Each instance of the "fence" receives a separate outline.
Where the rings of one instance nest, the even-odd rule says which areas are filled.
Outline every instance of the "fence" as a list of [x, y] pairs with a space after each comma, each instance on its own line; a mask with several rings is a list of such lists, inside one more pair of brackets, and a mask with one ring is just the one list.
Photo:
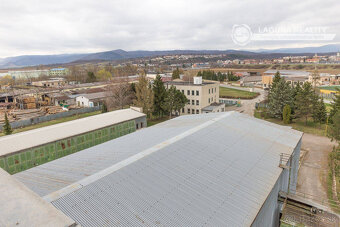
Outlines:
[[[72, 116], [78, 114], [87, 113], [97, 111], [101, 109], [101, 106], [97, 106], [93, 107], [90, 107], [86, 108], [76, 109], [65, 112], [49, 115], [37, 117], [24, 120], [17, 121], [13, 122], [10, 123], [12, 128], [15, 129], [15, 128], [19, 128], [31, 125], [40, 123], [57, 119]], [[0, 131], [4, 130], [3, 129], [3, 125], [0, 125]]]
[[255, 107], [256, 109], [261, 108], [267, 108], [268, 106], [268, 104], [266, 103], [255, 103]]
[[237, 103], [237, 101], [235, 100], [221, 99], [220, 97], [219, 102], [222, 103], [223, 103], [229, 106], [236, 105]]

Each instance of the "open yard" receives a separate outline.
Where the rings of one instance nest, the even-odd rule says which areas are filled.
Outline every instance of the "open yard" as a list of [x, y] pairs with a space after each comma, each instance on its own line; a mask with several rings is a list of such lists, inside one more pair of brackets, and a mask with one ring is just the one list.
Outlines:
[[[82, 118], [91, 116], [96, 115], [101, 113], [101, 111], [94, 111], [94, 112], [79, 114], [68, 117], [58, 119], [41, 123], [32, 125], [22, 128], [18, 128], [13, 130], [13, 134], [34, 129], [52, 125], [65, 122]], [[1, 131], [0, 136], [4, 136], [4, 132], [3, 134]]]
[[150, 118], [147, 119], [147, 127], [149, 127], [165, 121], [168, 120], [169, 120], [169, 116], [165, 116], [161, 118], [148, 119]]
[[256, 98], [259, 94], [259, 93], [242, 90], [238, 89], [223, 87], [220, 86], [219, 91], [219, 97], [222, 98], [243, 99], [251, 99]]

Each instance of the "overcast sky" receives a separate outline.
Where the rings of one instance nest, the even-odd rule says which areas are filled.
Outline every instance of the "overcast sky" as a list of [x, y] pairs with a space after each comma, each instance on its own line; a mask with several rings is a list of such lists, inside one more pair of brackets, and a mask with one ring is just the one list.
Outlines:
[[[192, 1], [176, 0], [59, 0], [0, 0], [0, 57], [14, 56], [28, 54], [48, 54], [93, 52], [117, 49], [132, 50], [159, 50], [182, 49], [245, 49], [290, 47], [313, 46], [340, 42], [340, 22], [339, 15], [340, 7], [339, 0], [266, 0], [198, 0]], [[337, 34], [336, 38], [332, 41], [292, 41], [288, 42], [282, 41], [251, 42], [243, 47], [236, 45], [231, 38], [232, 29], [234, 24], [247, 24], [254, 32], [267, 27], [325, 27], [327, 32]]]

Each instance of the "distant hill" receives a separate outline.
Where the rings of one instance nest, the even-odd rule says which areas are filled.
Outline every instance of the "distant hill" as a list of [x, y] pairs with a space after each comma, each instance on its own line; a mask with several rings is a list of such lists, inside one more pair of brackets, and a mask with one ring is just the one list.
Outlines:
[[219, 50], [177, 50], [155, 51], [145, 51], [141, 50], [135, 51], [126, 51], [119, 49], [115, 50], [95, 53], [83, 54], [73, 54], [51, 55], [27, 55], [0, 59], [0, 68], [15, 68], [29, 66], [41, 65], [58, 64], [62, 64], [74, 62], [95, 61], [101, 60], [102, 61], [118, 60], [145, 57], [157, 56], [166, 55], [189, 54], [233, 54], [254, 56], [260, 54], [246, 51], [230, 50], [223, 51]]
[[294, 48], [283, 48], [270, 50], [262, 49], [254, 51], [254, 52], [261, 53], [290, 53], [294, 54], [309, 53], [332, 53], [339, 52], [340, 50], [340, 44], [328, 44], [330, 45], [326, 45], [317, 47], [312, 47]]
[[12, 68], [30, 66], [41, 65], [56, 64], [60, 64], [72, 62], [77, 60], [89, 54], [62, 54], [60, 55], [28, 55], [13, 57], [11, 57], [0, 59], [0, 68]]
[[98, 61], [108, 61], [126, 59], [157, 56], [168, 55], [193, 54], [225, 54], [229, 55], [233, 58], [238, 58], [242, 59], [247, 58], [272, 58], [290, 55], [304, 54], [325, 53], [334, 53], [340, 51], [340, 44], [332, 44], [318, 47], [292, 48], [285, 48], [270, 50], [266, 50], [262, 49], [253, 51], [235, 50], [175, 50], [153, 51], [146, 51], [142, 50], [132, 51], [125, 51], [120, 49], [109, 51], [95, 53], [50, 55], [28, 55], [4, 58], [0, 59], [0, 68], [16, 68], [20, 67], [41, 65], [60, 64], [75, 62]]

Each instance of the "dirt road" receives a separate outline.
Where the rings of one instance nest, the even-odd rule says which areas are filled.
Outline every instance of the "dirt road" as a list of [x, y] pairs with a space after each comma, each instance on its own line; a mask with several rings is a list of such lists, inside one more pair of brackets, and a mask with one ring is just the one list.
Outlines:
[[328, 155], [332, 150], [335, 143], [331, 142], [329, 138], [305, 133], [302, 139], [302, 148], [306, 153], [301, 162], [301, 166], [299, 170], [298, 177], [297, 192], [302, 193], [306, 195], [308, 199], [312, 200], [321, 204], [327, 205], [327, 185], [328, 163]]

